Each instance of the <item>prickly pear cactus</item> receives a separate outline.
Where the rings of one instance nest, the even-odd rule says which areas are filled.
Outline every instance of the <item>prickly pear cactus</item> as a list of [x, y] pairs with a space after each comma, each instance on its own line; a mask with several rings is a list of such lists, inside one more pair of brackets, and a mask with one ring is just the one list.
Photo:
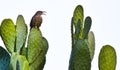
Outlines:
[[87, 43], [83, 40], [78, 40], [74, 46], [74, 48], [72, 50], [70, 61], [69, 70], [90, 70], [91, 66], [91, 61], [89, 49]]
[[0, 30], [2, 39], [7, 49], [10, 53], [12, 53], [16, 50], [14, 49], [15, 43], [15, 36], [16, 32], [15, 31], [15, 27], [13, 21], [10, 19], [4, 19], [1, 24]]
[[[1, 57], [0, 61], [1, 63], [0, 64], [0, 70], [1, 70], [2, 67], [2, 70], [43, 70], [46, 60], [46, 55], [48, 48], [48, 41], [43, 37], [41, 32], [39, 28], [37, 27], [32, 27], [30, 28], [30, 32], [28, 36], [27, 46], [25, 46], [26, 42], [26, 40], [28, 32], [27, 26], [22, 15], [19, 15], [16, 22], [16, 25], [14, 25], [14, 22], [10, 19], [4, 19], [1, 24], [0, 29], [0, 34], [5, 45], [5, 46], [7, 49], [9, 53], [5, 52], [2, 47], [1, 49], [0, 47], [0, 51], [2, 51], [5, 53], [0, 53]], [[7, 63], [7, 65], [5, 65], [1, 64], [3, 63]], [[6, 59], [7, 59], [9, 60], [6, 61]], [[9, 54], [10, 52], [11, 56]], [[5, 60], [4, 59], [2, 58], [5, 58]], [[1, 61], [3, 61], [5, 62], [3, 62]], [[6, 55], [3, 55], [4, 54]], [[5, 69], [6, 68], [8, 69]]]
[[16, 54], [17, 53], [12, 53], [11, 57], [11, 61], [9, 66], [9, 70], [29, 70], [29, 64], [25, 56]]
[[9, 54], [4, 48], [0, 46], [0, 70], [9, 70], [10, 59], [10, 55]]
[[22, 47], [23, 48], [25, 45], [25, 43], [27, 35], [28, 31], [27, 33], [28, 30], [27, 26], [22, 15], [19, 15], [16, 22], [16, 48], [15, 48], [17, 53], [20, 53]]
[[112, 46], [108, 45], [105, 45], [105, 47], [104, 45], [100, 51], [99, 58], [99, 63], [98, 61], [99, 65], [99, 70], [116, 70], [116, 61], [117, 63], [116, 59], [117, 59], [115, 50]]
[[88, 39], [86, 40], [89, 46], [88, 45], [89, 48], [91, 59], [92, 60], [94, 56], [95, 44], [95, 39], [94, 34], [91, 30], [88, 34]]
[[32, 28], [30, 31], [30, 33], [28, 39], [28, 47], [27, 45], [28, 49], [27, 47], [28, 53], [27, 58], [30, 64], [30, 70], [39, 70], [41, 65], [42, 63], [43, 65], [41, 66], [44, 66], [46, 58], [45, 57], [46, 52], [47, 54], [48, 44], [48, 43], [46, 39], [42, 37], [42, 35], [39, 29], [37, 28]]
[[93, 58], [95, 46], [95, 40], [93, 32], [89, 32], [91, 27], [92, 22], [91, 17], [87, 16], [89, 17], [86, 17], [84, 22], [83, 23], [84, 17], [84, 11], [82, 6], [80, 5], [79, 5], [75, 8], [71, 23], [71, 30], [72, 44], [72, 48], [71, 55], [69, 63], [69, 70], [90, 70], [91, 68], [91, 62]]

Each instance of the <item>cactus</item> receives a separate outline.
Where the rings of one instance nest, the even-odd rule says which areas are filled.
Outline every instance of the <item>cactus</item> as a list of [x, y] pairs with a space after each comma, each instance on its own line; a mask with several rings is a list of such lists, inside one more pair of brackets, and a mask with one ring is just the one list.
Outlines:
[[26, 24], [25, 23], [24, 19], [22, 15], [19, 15], [16, 22], [16, 48], [15, 48], [17, 53], [20, 53], [21, 49], [21, 48], [25, 46], [26, 36], [27, 38], [27, 33], [28, 29]]
[[[69, 64], [69, 70], [91, 70], [91, 63], [93, 59], [94, 55], [95, 45], [95, 40], [94, 33], [91, 31], [90, 30], [92, 22], [91, 17], [87, 16], [89, 17], [86, 17], [84, 23], [83, 20], [84, 18], [83, 9], [81, 5], [79, 5], [75, 8], [74, 12], [71, 22], [71, 30], [72, 44], [72, 48]], [[115, 50], [112, 46], [108, 45], [105, 45], [101, 50], [99, 56], [99, 70], [115, 70], [116, 66], [116, 54]]]
[[90, 70], [91, 66], [91, 61], [89, 49], [87, 43], [83, 40], [78, 40], [74, 46], [74, 48], [72, 49], [70, 61], [69, 70]]
[[[38, 28], [40, 27], [42, 22], [42, 18], [41, 15], [44, 14], [44, 11], [37, 11], [35, 15], [33, 16], [31, 21], [30, 24], [30, 29], [28, 37], [27, 46], [25, 46], [26, 42], [27, 35], [28, 33], [28, 29], [24, 19], [22, 15], [18, 15], [16, 23], [16, 25], [14, 25], [14, 23], [10, 18], [6, 19], [3, 20], [0, 27], [0, 34], [3, 41], [5, 45], [6, 49], [0, 46], [0, 70], [43, 70], [44, 66], [46, 62], [46, 56], [48, 49], [49, 44], [48, 43], [47, 39], [44, 37], [43, 36], [41, 30]], [[84, 21], [84, 11], [82, 6], [80, 5], [79, 5], [75, 8], [71, 22], [71, 29], [72, 47], [71, 54], [69, 62], [69, 70], [91, 70], [91, 63], [93, 59], [94, 55], [95, 45], [95, 40], [94, 33], [91, 31], [90, 30], [92, 24], [92, 20], [90, 16], [87, 16]], [[100, 51], [98, 64], [99, 68], [99, 70], [114, 70], [116, 69], [117, 57], [115, 49], [112, 46], [108, 45], [104, 45]]]
[[88, 34], [88, 39], [86, 40], [89, 46], [88, 45], [89, 48], [91, 59], [92, 60], [94, 56], [95, 44], [95, 39], [94, 34], [91, 30]]
[[[27, 35], [27, 25], [25, 23], [24, 19], [22, 15], [18, 15], [17, 22], [16, 20], [16, 25], [14, 25], [13, 21], [10, 19], [4, 19], [1, 24], [0, 28], [0, 32], [1, 36], [6, 48], [7, 48], [8, 52], [4, 50], [4, 49], [0, 47], [0, 51], [3, 51], [3, 53], [0, 53], [1, 57], [0, 58], [0, 70], [2, 69], [3, 70], [43, 70], [46, 60], [46, 55], [48, 48], [48, 43], [46, 39], [46, 38], [43, 37], [41, 32], [39, 28], [33, 27], [30, 29], [30, 32], [28, 36], [27, 47], [25, 46]], [[8, 64], [4, 66], [1, 62], [2, 61], [4, 63]], [[11, 56], [9, 54], [10, 52]], [[5, 60], [8, 59], [7, 61]], [[5, 69], [6, 68], [8, 69]]]
[[6, 47], [10, 53], [13, 53], [15, 49], [14, 50], [15, 42], [15, 35], [16, 37], [15, 32], [15, 27], [13, 21], [10, 19], [4, 19], [1, 24], [0, 30], [2, 39]]
[[12, 53], [10, 63], [9, 69], [12, 70], [29, 70], [29, 64], [25, 56], [16, 54], [17, 53]]
[[[40, 67], [35, 66], [38, 64], [38, 66], [42, 64], [42, 63], [45, 59], [45, 55], [47, 51], [48, 47], [47, 43], [48, 45], [47, 41], [48, 40], [44, 41], [45, 38], [43, 38], [41, 33], [39, 29], [37, 28], [32, 28], [30, 31], [30, 33], [28, 39], [28, 46], [27, 51], [28, 49], [28, 54], [27, 58], [30, 64], [30, 70], [36, 70]], [[34, 43], [36, 44], [33, 44]]]
[[69, 63], [69, 70], [90, 70], [91, 68], [91, 62], [94, 54], [95, 40], [93, 32], [89, 32], [91, 27], [91, 23], [92, 23], [91, 17], [89, 17], [89, 16], [85, 18], [85, 22], [83, 22], [84, 16], [84, 11], [82, 6], [80, 5], [79, 5], [75, 8], [71, 23], [71, 30], [72, 44], [72, 48], [71, 55]]
[[99, 58], [99, 63], [98, 61], [99, 65], [99, 70], [115, 70], [116, 66], [116, 61], [117, 63], [116, 59], [117, 59], [115, 50], [112, 46], [108, 45], [105, 45], [105, 47], [104, 45], [100, 51]]
[[4, 48], [0, 46], [0, 70], [9, 70], [10, 59], [10, 55], [9, 54]]

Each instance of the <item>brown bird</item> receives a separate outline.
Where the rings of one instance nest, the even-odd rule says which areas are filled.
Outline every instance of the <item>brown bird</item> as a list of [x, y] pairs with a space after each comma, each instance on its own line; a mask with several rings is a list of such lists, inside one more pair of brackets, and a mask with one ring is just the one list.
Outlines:
[[42, 19], [41, 15], [45, 15], [46, 12], [44, 11], [37, 11], [33, 17], [32, 18], [30, 24], [31, 29], [32, 27], [36, 27], [39, 28], [40, 27], [42, 23]]

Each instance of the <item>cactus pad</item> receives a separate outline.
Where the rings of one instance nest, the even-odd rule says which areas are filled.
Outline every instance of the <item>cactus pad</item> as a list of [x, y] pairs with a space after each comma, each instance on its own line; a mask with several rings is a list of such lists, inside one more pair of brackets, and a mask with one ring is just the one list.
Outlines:
[[106, 46], [103, 46], [100, 52], [99, 57], [99, 70], [115, 70], [116, 66], [116, 54], [115, 50], [112, 46], [108, 45], [104, 45]]

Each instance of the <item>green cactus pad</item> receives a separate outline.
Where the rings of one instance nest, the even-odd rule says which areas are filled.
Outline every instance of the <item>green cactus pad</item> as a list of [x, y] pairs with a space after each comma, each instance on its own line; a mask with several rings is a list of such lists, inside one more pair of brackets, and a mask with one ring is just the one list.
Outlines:
[[25, 23], [24, 19], [22, 15], [18, 15], [18, 17], [16, 23], [16, 50], [19, 54], [21, 48], [24, 46], [26, 40], [27, 34], [27, 25]]
[[44, 37], [43, 36], [42, 40], [44, 48], [43, 47], [43, 51], [44, 49], [43, 54], [46, 54], [48, 50], [49, 46], [47, 39]]
[[46, 57], [42, 56], [41, 55], [40, 53], [39, 55], [34, 62], [30, 64], [30, 70], [43, 70], [45, 62], [46, 62]]
[[80, 26], [80, 33], [79, 37], [82, 38], [83, 26], [84, 13], [83, 8], [81, 5], [79, 5], [75, 8], [74, 12], [73, 17], [75, 27], [76, 29], [78, 21], [79, 19], [81, 23]]
[[12, 53], [10, 63], [9, 69], [12, 70], [29, 70], [29, 64], [25, 56], [20, 55], [15, 53]]
[[88, 39], [87, 40], [89, 47], [88, 45], [90, 52], [91, 60], [92, 60], [94, 56], [95, 46], [95, 39], [94, 34], [91, 30], [88, 34]]
[[0, 30], [2, 39], [6, 47], [10, 53], [14, 52], [15, 40], [16, 33], [14, 24], [12, 20], [10, 19], [4, 19], [1, 24]]
[[74, 28], [73, 24], [74, 24], [73, 18], [72, 16], [71, 23], [71, 32], [72, 44], [72, 48], [74, 44]]
[[35, 61], [30, 64], [30, 70], [43, 70], [45, 62], [46, 62], [46, 57], [45, 56], [47, 55], [45, 55], [47, 52], [48, 48], [48, 44], [47, 40], [43, 37], [42, 39], [43, 45], [44, 48], [42, 49], [43, 51], [39, 53], [39, 54]]
[[20, 70], [29, 70], [29, 64], [25, 56], [19, 55], [18, 58], [18, 60], [17, 60], [19, 64], [20, 68], [19, 66]]
[[9, 70], [10, 59], [10, 55], [9, 54], [4, 48], [0, 46], [0, 70]]
[[89, 49], [87, 43], [83, 40], [78, 40], [75, 45], [75, 46], [72, 50], [71, 56], [69, 64], [69, 70], [90, 70], [91, 66], [91, 61]]
[[27, 51], [28, 53], [27, 48], [28, 47], [22, 47], [20, 53], [20, 55], [23, 55], [27, 57]]
[[[76, 27], [77, 25], [77, 23], [79, 19], [81, 23], [83, 23], [84, 15], [83, 7], [80, 5], [79, 5], [75, 8], [73, 16], [74, 24]], [[82, 27], [84, 26], [82, 25], [81, 25]]]
[[80, 26], [81, 24], [80, 20], [78, 20], [77, 25], [75, 28], [75, 32], [73, 29], [74, 28], [73, 23], [74, 21], [72, 17], [71, 27], [71, 31], [72, 43], [72, 48], [75, 43], [75, 41], [79, 39], [80, 30]]
[[42, 35], [39, 29], [37, 28], [31, 28], [30, 33], [28, 39], [28, 43], [27, 47], [28, 49], [28, 53], [27, 58], [30, 64], [34, 61], [35, 61], [39, 54], [42, 53], [43, 49], [42, 51], [43, 46], [42, 39]]
[[[42, 41], [43, 43], [44, 48], [43, 49], [42, 53], [39, 53], [39, 54], [35, 61], [34, 62], [30, 64], [30, 70], [43, 70], [45, 62], [46, 62], [46, 57], [45, 56], [47, 55], [45, 55], [47, 52], [48, 48], [48, 44], [47, 40], [43, 37]], [[43, 56], [43, 54], [44, 54], [44, 55]]]
[[92, 21], [90, 17], [86, 17], [84, 24], [83, 33], [82, 37], [83, 35], [83, 39], [87, 39], [88, 38], [88, 34], [89, 32], [91, 27]]
[[99, 70], [115, 70], [116, 68], [116, 61], [117, 63], [116, 59], [117, 59], [115, 50], [112, 46], [108, 45], [105, 45], [105, 47], [104, 45], [100, 51], [99, 58]]
[[75, 41], [79, 39], [80, 31], [80, 27], [81, 23], [79, 19], [77, 25], [77, 27], [75, 29]]

